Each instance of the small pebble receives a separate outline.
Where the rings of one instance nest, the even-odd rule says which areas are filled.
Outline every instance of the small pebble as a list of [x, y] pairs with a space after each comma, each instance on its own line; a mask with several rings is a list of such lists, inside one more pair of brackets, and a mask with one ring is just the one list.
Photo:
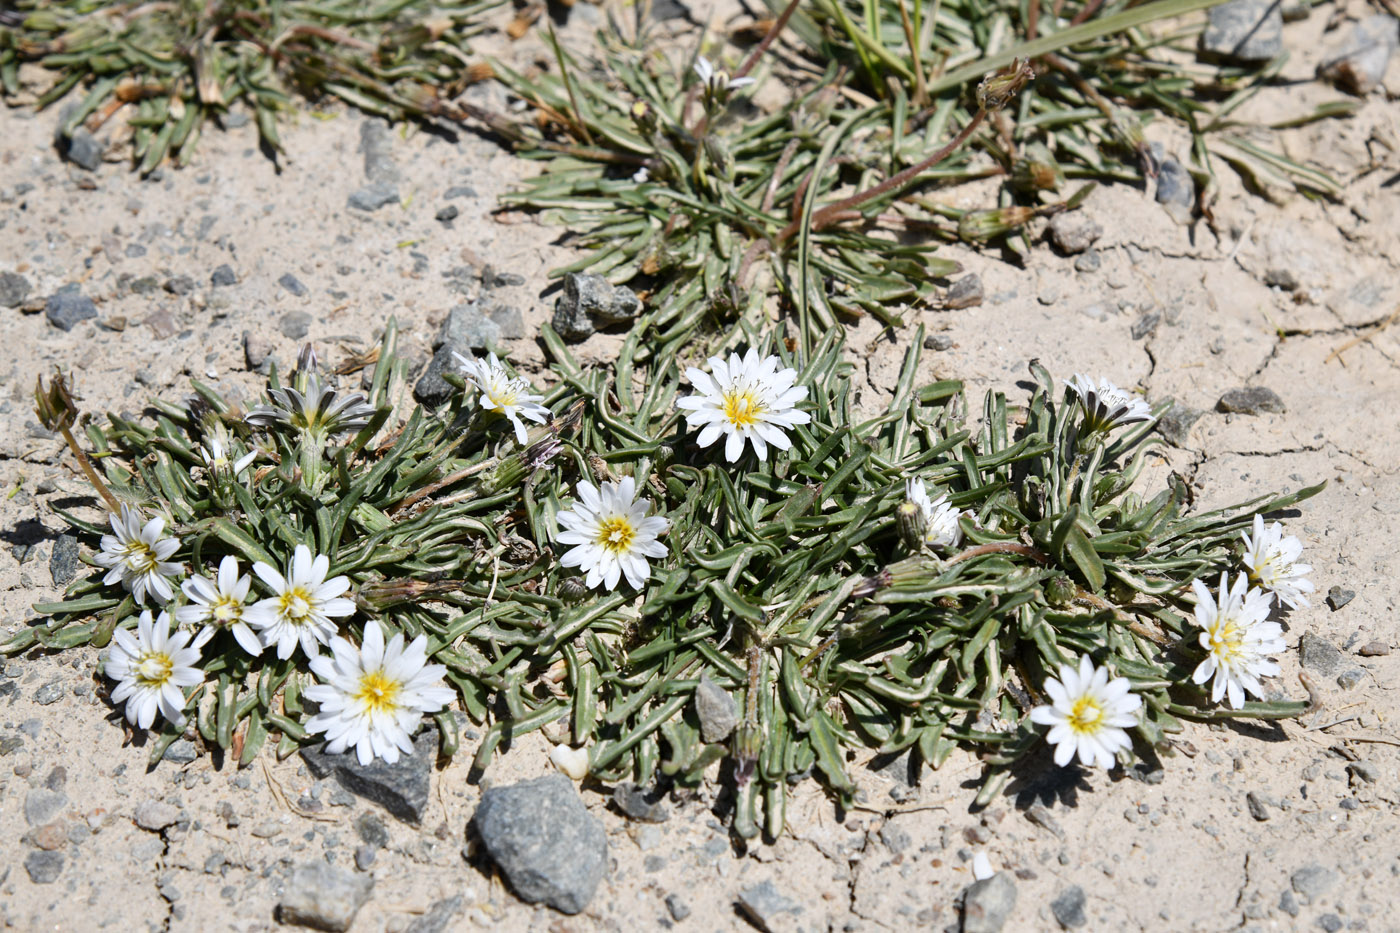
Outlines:
[[1339, 610], [1345, 606], [1355, 598], [1356, 594], [1354, 590], [1337, 585], [1334, 585], [1329, 589], [1326, 597], [1326, 601], [1331, 610], [1335, 612]]

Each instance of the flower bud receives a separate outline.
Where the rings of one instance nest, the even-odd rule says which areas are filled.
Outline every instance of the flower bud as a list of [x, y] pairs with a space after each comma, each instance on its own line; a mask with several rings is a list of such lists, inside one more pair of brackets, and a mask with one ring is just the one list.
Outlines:
[[924, 544], [927, 523], [925, 513], [918, 503], [905, 499], [896, 509], [896, 525], [901, 541], [909, 551], [917, 552]]
[[1050, 579], [1046, 584], [1044, 590], [1046, 600], [1052, 607], [1062, 609], [1070, 606], [1078, 592], [1078, 587], [1069, 576], [1061, 574]]
[[630, 108], [629, 115], [639, 132], [645, 137], [649, 137], [658, 130], [659, 122], [655, 109], [647, 102], [643, 100], [636, 100]]
[[1036, 213], [1033, 208], [1014, 206], [999, 209], [967, 211], [959, 220], [958, 229], [959, 238], [968, 242], [984, 242], [999, 236], [1016, 231], [1032, 219]]
[[742, 722], [733, 734], [731, 749], [736, 759], [735, 770], [736, 783], [740, 786], [746, 784], [752, 775], [762, 748], [762, 731], [756, 723]]
[[977, 104], [981, 110], [989, 113], [1001, 110], [1036, 76], [1028, 61], [1017, 59], [1009, 66], [983, 79], [976, 91]]
[[557, 588], [557, 597], [566, 603], [577, 603], [581, 601], [587, 596], [588, 589], [582, 576], [567, 576], [558, 581]]
[[1058, 190], [1065, 182], [1064, 173], [1054, 156], [1044, 143], [1037, 142], [1025, 147], [1021, 156], [1015, 160], [1012, 169], [1012, 181], [1015, 187], [1024, 191]]

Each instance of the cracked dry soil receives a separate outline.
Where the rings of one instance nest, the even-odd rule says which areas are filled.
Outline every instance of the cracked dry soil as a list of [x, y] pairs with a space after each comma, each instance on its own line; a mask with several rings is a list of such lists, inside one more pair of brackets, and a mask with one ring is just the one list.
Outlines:
[[[1381, 89], [1352, 117], [1281, 133], [1282, 145], [1343, 179], [1346, 191], [1336, 204], [1296, 197], [1275, 204], [1244, 191], [1227, 169], [1211, 221], [1177, 227], [1142, 189], [1110, 185], [1096, 191], [1083, 210], [1103, 227], [1095, 267], [1038, 247], [1025, 267], [949, 247], [946, 253], [982, 276], [989, 300], [955, 311], [912, 312], [947, 349], [925, 353], [922, 376], [966, 379], [971, 395], [993, 387], [1025, 396], [1026, 362], [1035, 357], [1059, 375], [1081, 371], [1171, 398], [1190, 412], [1142, 482], [1159, 483], [1170, 470], [1188, 477], [1201, 508], [1327, 479], [1329, 487], [1289, 520], [1304, 542], [1319, 596], [1286, 620], [1290, 649], [1305, 633], [1340, 648], [1340, 670], [1302, 672], [1296, 650], [1283, 657], [1277, 696], [1306, 696], [1301, 672], [1320, 702], [1299, 722], [1187, 727], [1173, 756], [1110, 775], [1030, 763], [991, 806], [971, 810], [980, 764], [961, 754], [911, 785], [898, 770], [859, 767], [860, 804], [840, 813], [811, 781], [799, 788], [789, 809], [789, 834], [741, 851], [722, 828], [712, 787], [672, 809], [669, 821], [630, 824], [593, 788], [582, 793], [609, 833], [610, 872], [584, 914], [568, 918], [518, 902], [480, 854], [463, 856], [481, 787], [466, 781], [473, 733], [451, 765], [433, 774], [432, 798], [421, 827], [405, 824], [270, 754], [242, 772], [200, 750], [147, 771], [140, 737], [132, 737], [105, 700], [94, 651], [9, 658], [0, 677], [0, 920], [8, 930], [267, 930], [293, 869], [320, 858], [354, 870], [358, 820], [376, 810], [387, 830], [368, 872], [375, 879], [351, 929], [405, 931], [434, 903], [461, 896], [444, 929], [681, 930], [746, 928], [735, 904], [741, 891], [768, 881], [798, 909], [768, 918], [772, 930], [944, 929], [955, 923], [973, 852], [1014, 875], [1018, 896], [1008, 929], [1053, 929], [1082, 918], [1088, 930], [1391, 929], [1400, 884], [1400, 114]], [[550, 380], [533, 337], [555, 295], [544, 271], [569, 259], [558, 232], [519, 214], [493, 212], [494, 198], [529, 168], [469, 132], [452, 139], [410, 130], [389, 137], [402, 200], [369, 213], [346, 206], [364, 182], [358, 149], [362, 116], [337, 110], [333, 120], [303, 120], [284, 135], [290, 156], [279, 170], [260, 153], [250, 124], [207, 134], [195, 166], [142, 179], [109, 161], [92, 174], [61, 162], [50, 145], [56, 113], [0, 112], [0, 271], [18, 272], [33, 286], [21, 308], [0, 308], [0, 617], [7, 635], [33, 616], [29, 606], [62, 589], [50, 568], [63, 525], [50, 504], [94, 513], [83, 480], [35, 422], [28, 401], [36, 377], [55, 366], [72, 367], [87, 410], [139, 412], [149, 397], [180, 400], [194, 375], [243, 401], [263, 379], [248, 370], [245, 333], [286, 367], [302, 339], [336, 359], [369, 346], [373, 329], [394, 313], [407, 353], [426, 362], [437, 326], [451, 306], [483, 291], [483, 271], [519, 274], [523, 285], [488, 274], [489, 301], [520, 310], [527, 337], [505, 341], [526, 372]], [[912, 328], [885, 334], [875, 321], [852, 326], [848, 352], [867, 363], [866, 406], [889, 395]], [[1334, 93], [1309, 81], [1266, 90], [1247, 105], [1250, 119], [1297, 113]], [[485, 777], [503, 783], [546, 772], [548, 745], [538, 735], [497, 756]], [[70, 282], [95, 303], [96, 317], [64, 331], [48, 323], [43, 301]], [[1245, 385], [1271, 388], [1284, 410], [1251, 415], [1215, 411], [1218, 398]], [[1317, 22], [1289, 26], [1297, 51], [1284, 76], [1311, 78]], [[582, 346], [581, 356], [605, 361], [619, 338], [599, 333]], [[1322, 597], [1334, 586], [1356, 597], [1333, 611]], [[135, 818], [150, 800], [170, 819]], [[975, 188], [950, 193], [973, 207]]]

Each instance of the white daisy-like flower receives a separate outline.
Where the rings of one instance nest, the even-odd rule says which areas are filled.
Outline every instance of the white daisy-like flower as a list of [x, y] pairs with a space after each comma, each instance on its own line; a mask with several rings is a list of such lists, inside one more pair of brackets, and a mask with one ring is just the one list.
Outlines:
[[438, 712], [454, 699], [454, 690], [442, 685], [446, 667], [426, 664], [426, 635], [419, 636], [405, 647], [403, 633], [395, 634], [386, 647], [382, 630], [376, 621], [367, 622], [361, 649], [338, 635], [329, 640], [334, 657], [318, 656], [309, 661], [311, 670], [324, 682], [307, 688], [304, 695], [320, 704], [320, 711], [306, 723], [307, 732], [326, 734], [328, 753], [340, 753], [354, 747], [360, 765], [368, 765], [376, 756], [391, 764], [398, 762], [401, 752], [413, 752], [411, 737], [425, 713]]
[[200, 445], [198, 452], [206, 467], [210, 472], [228, 471], [236, 477], [242, 474], [256, 458], [259, 452], [256, 448], [234, 461], [229, 460], [230, 451], [221, 437], [214, 435]]
[[753, 77], [731, 78], [725, 70], [716, 70], [706, 57], [699, 56], [693, 66], [694, 72], [701, 81], [708, 102], [723, 102], [732, 90], [755, 83]]
[[252, 570], [276, 594], [244, 608], [243, 619], [259, 631], [263, 647], [276, 644], [278, 659], [289, 658], [299, 643], [309, 659], [316, 657], [320, 647], [336, 635], [337, 628], [332, 619], [352, 615], [355, 610], [355, 602], [342, 596], [350, 587], [350, 580], [343, 575], [326, 580], [330, 559], [324, 555], [314, 555], [306, 545], [297, 545], [285, 576], [266, 562], [256, 562]]
[[182, 688], [195, 686], [203, 681], [204, 675], [199, 667], [200, 649], [213, 633], [207, 629], [196, 637], [189, 632], [170, 633], [170, 615], [163, 610], [153, 621], [151, 610], [144, 610], [140, 613], [136, 635], [127, 629], [116, 629], [112, 634], [112, 642], [103, 654], [106, 676], [119, 682], [111, 695], [113, 703], [125, 703], [125, 716], [129, 723], [142, 729], [149, 729], [157, 712], [177, 728], [183, 728], [185, 721], [183, 711], [186, 699]]
[[207, 625], [209, 633], [221, 628], [230, 630], [238, 644], [251, 655], [259, 655], [264, 646], [246, 620], [247, 602], [252, 580], [250, 575], [239, 575], [237, 558], [228, 554], [221, 561], [215, 582], [200, 576], [193, 576], [182, 584], [183, 591], [193, 604], [178, 608], [175, 614], [177, 622], [187, 625], [198, 624]]
[[1152, 417], [1150, 408], [1144, 400], [1116, 386], [1106, 379], [1095, 384], [1094, 380], [1081, 374], [1077, 374], [1067, 384], [1077, 395], [1085, 417], [1084, 432], [1088, 434], [1110, 430], [1117, 427], [1148, 420]]
[[1068, 664], [1060, 666], [1059, 679], [1047, 678], [1044, 689], [1052, 704], [1035, 707], [1029, 715], [1033, 722], [1051, 727], [1045, 739], [1055, 747], [1054, 760], [1057, 765], [1067, 766], [1077, 754], [1082, 765], [1112, 768], [1118, 751], [1130, 748], [1131, 742], [1125, 729], [1138, 723], [1141, 698], [1130, 692], [1130, 681], [1121, 677], [1110, 680], [1107, 668], [1097, 668], [1087, 655], [1081, 657], [1078, 668]]
[[576, 487], [578, 498], [572, 509], [559, 512], [558, 523], [565, 529], [556, 536], [558, 543], [576, 545], [563, 555], [561, 562], [564, 567], [578, 567], [586, 573], [585, 585], [591, 588], [602, 584], [609, 590], [615, 589], [622, 575], [633, 588], [641, 589], [651, 574], [647, 558], [663, 558], [668, 551], [657, 538], [670, 528], [669, 520], [660, 516], [647, 516], [652, 502], [648, 499], [636, 499], [636, 479], [624, 476], [618, 483], [604, 481], [599, 488], [586, 481], [580, 481]]
[[1315, 592], [1315, 586], [1303, 576], [1313, 569], [1308, 565], [1296, 563], [1302, 552], [1302, 543], [1295, 535], [1284, 536], [1282, 523], [1276, 522], [1266, 528], [1262, 516], [1257, 514], [1253, 518], [1253, 535], [1241, 531], [1246, 550], [1241, 560], [1248, 569], [1250, 581], [1273, 594], [1277, 601], [1292, 608], [1307, 608], [1311, 605], [1304, 594]]
[[959, 519], [962, 514], [949, 503], [948, 496], [942, 493], [936, 498], [930, 499], [922, 479], [915, 477], [906, 480], [906, 499], [919, 508], [923, 518], [923, 543], [930, 548], [954, 548], [960, 543], [962, 535]]
[[255, 406], [244, 418], [251, 425], [267, 428], [282, 424], [324, 438], [362, 428], [368, 425], [376, 411], [361, 393], [349, 393], [342, 395], [324, 381], [317, 370], [317, 359], [313, 348], [308, 343], [299, 354], [297, 369], [293, 372], [292, 385], [267, 391], [272, 404]]
[[642, 166], [631, 176], [631, 180], [635, 183], [640, 184], [644, 183], [650, 180], [650, 172], [648, 166]]
[[486, 361], [452, 352], [469, 383], [479, 394], [476, 400], [482, 409], [501, 413], [513, 424], [517, 441], [523, 445], [527, 439], [527, 430], [521, 418], [537, 423], [545, 423], [551, 416], [549, 409], [540, 404], [544, 396], [531, 393], [529, 383], [523, 378], [513, 377], [494, 353], [489, 353]]
[[725, 434], [725, 458], [734, 463], [742, 454], [746, 441], [752, 444], [759, 459], [766, 460], [768, 445], [784, 451], [792, 447], [784, 430], [812, 421], [809, 414], [793, 407], [808, 397], [808, 388], [794, 385], [799, 373], [793, 368], [778, 369], [780, 361], [776, 355], [760, 358], [756, 349], [750, 348], [742, 359], [737, 352], [731, 354], [727, 363], [720, 357], [709, 357], [712, 375], [691, 367], [685, 371], [697, 393], [678, 400], [677, 407], [687, 411], [686, 420], [690, 428], [704, 425], [696, 441], [700, 447], [709, 447]]
[[109, 585], [120, 580], [138, 604], [144, 604], [148, 592], [160, 605], [168, 602], [174, 594], [169, 578], [179, 574], [183, 566], [168, 560], [179, 548], [181, 542], [173, 536], [163, 534], [165, 519], [159, 515], [146, 521], [139, 511], [122, 504], [120, 514], [108, 515], [113, 534], [101, 536], [101, 549], [94, 557], [95, 563], [109, 570], [103, 581]]
[[1226, 573], [1221, 574], [1218, 596], [1199, 580], [1192, 583], [1196, 598], [1195, 621], [1203, 630], [1198, 641], [1208, 654], [1193, 673], [1192, 681], [1199, 685], [1213, 677], [1212, 702], [1219, 702], [1224, 695], [1235, 709], [1243, 707], [1246, 692], [1262, 699], [1263, 695], [1259, 677], [1278, 674], [1281, 668], [1267, 656], [1285, 649], [1281, 625], [1267, 620], [1271, 599], [1266, 591], [1248, 587], [1247, 575], [1240, 573], [1231, 587]]

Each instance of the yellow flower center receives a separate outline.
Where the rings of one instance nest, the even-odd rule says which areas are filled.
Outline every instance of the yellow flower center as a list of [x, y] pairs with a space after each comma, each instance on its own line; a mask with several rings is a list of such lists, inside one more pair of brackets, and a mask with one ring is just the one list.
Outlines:
[[736, 427], [748, 427], [757, 423], [760, 415], [766, 410], [752, 389], [740, 389], [732, 388], [725, 391], [723, 397], [723, 410], [726, 420]]
[[614, 517], [603, 520], [596, 540], [598, 545], [615, 554], [620, 554], [628, 552], [636, 536], [636, 530], [626, 517]]
[[354, 696], [364, 704], [367, 710], [372, 713], [390, 712], [396, 708], [396, 699], [401, 687], [400, 683], [387, 677], [382, 670], [368, 671], [360, 679], [358, 692]]
[[126, 544], [124, 548], [124, 560], [128, 568], [137, 573], [148, 573], [154, 570], [157, 564], [157, 559], [153, 550], [142, 541], [136, 540]]
[[486, 392], [487, 397], [495, 407], [503, 409], [517, 404], [520, 388], [514, 380], [504, 380], [498, 379], [491, 381]]
[[1074, 731], [1083, 734], [1090, 734], [1098, 731], [1104, 718], [1104, 710], [1094, 698], [1087, 696], [1082, 696], [1075, 701], [1069, 716], [1068, 723]]
[[136, 678], [145, 686], [160, 687], [168, 680], [173, 668], [173, 663], [168, 655], [158, 652], [147, 652], [141, 656], [135, 667]]
[[310, 596], [303, 587], [292, 587], [279, 597], [280, 613], [282, 617], [295, 624], [302, 624], [311, 613], [312, 609]]
[[1216, 657], [1218, 661], [1227, 665], [1241, 654], [1242, 644], [1241, 632], [1232, 618], [1221, 622], [1215, 627], [1210, 630], [1211, 653]]
[[211, 615], [214, 624], [226, 625], [241, 618], [242, 603], [228, 597], [222, 597], [214, 604]]

